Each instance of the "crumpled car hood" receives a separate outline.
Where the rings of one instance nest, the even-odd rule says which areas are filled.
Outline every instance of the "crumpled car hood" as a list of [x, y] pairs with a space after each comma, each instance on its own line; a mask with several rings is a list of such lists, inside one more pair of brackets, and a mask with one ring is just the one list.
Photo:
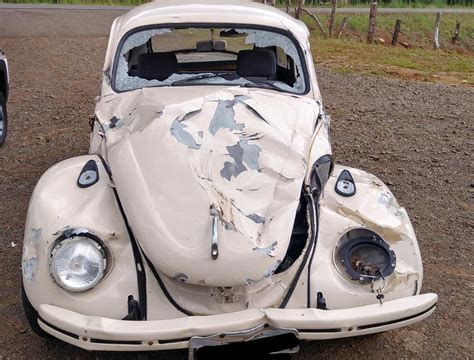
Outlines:
[[[159, 271], [180, 281], [196, 284], [215, 286], [232, 286], [252, 283], [272, 275], [283, 259], [287, 250], [303, 182], [307, 168], [307, 159], [319, 110], [319, 104], [312, 99], [262, 90], [236, 88], [196, 87], [179, 87], [175, 88], [150, 88], [122, 94], [103, 97], [97, 108], [99, 119], [107, 115], [109, 120], [103, 124], [107, 140], [107, 155], [118, 192], [134, 234], [146, 254]], [[211, 242], [213, 221], [212, 208], [217, 219], [217, 237], [219, 254], [216, 260], [211, 257]]]

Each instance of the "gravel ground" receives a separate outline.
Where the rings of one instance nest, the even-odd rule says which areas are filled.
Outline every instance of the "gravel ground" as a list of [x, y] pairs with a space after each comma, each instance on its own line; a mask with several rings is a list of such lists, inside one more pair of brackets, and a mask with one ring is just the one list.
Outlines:
[[[335, 156], [338, 162], [361, 168], [374, 173], [387, 183], [403, 206], [407, 208], [417, 233], [425, 265], [424, 292], [437, 292], [440, 296], [439, 307], [435, 314], [425, 321], [410, 327], [382, 334], [343, 340], [304, 343], [295, 359], [331, 358], [376, 359], [470, 359], [472, 355], [472, 246], [474, 181], [473, 176], [473, 137], [474, 89], [331, 73], [328, 69], [320, 69], [319, 77], [326, 106], [331, 115]], [[0, 294], [0, 359], [100, 359], [117, 358], [116, 354], [90, 353], [53, 341], [40, 339], [31, 332], [24, 318], [19, 297], [21, 253], [24, 222], [30, 195], [41, 174], [58, 161], [86, 153], [88, 146], [88, 115], [92, 114], [107, 42], [107, 34], [111, 21], [119, 12], [92, 13], [68, 11], [1, 10], [0, 15], [0, 46], [9, 56], [12, 79], [9, 109], [10, 130], [6, 146], [0, 150], [0, 271], [3, 276]], [[126, 353], [118, 358], [133, 359], [140, 356]], [[149, 356], [163, 359], [177, 356], [169, 354]]]

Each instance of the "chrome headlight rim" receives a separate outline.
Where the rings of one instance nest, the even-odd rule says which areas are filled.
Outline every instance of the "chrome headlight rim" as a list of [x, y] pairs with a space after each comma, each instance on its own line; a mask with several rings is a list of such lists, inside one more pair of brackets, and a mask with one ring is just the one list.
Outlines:
[[[394, 272], [397, 261], [396, 253], [377, 233], [365, 228], [357, 228], [349, 231], [341, 238], [336, 248], [337, 250], [335, 254], [336, 266], [344, 276], [351, 280], [366, 284], [370, 283], [389, 276]], [[385, 257], [384, 261], [385, 265], [378, 274], [364, 274], [354, 269], [353, 258], [351, 258], [355, 251], [364, 247], [371, 248], [379, 252], [380, 255]]]
[[[52, 280], [61, 288], [70, 292], [84, 292], [93, 288], [101, 281], [105, 278], [110, 266], [110, 257], [103, 241], [95, 235], [84, 229], [68, 229], [58, 238], [54, 242], [50, 252], [49, 263], [49, 270]], [[75, 243], [81, 243], [89, 245], [95, 249], [100, 253], [101, 263], [100, 270], [96, 278], [85, 286], [77, 288], [69, 286], [61, 279], [57, 273], [55, 265], [55, 258], [62, 249]]]

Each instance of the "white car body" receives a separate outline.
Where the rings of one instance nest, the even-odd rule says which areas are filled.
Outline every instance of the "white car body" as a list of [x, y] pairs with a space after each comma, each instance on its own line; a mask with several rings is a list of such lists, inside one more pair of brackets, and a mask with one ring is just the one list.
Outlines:
[[[328, 116], [324, 112], [308, 40], [310, 34], [304, 24], [271, 7], [251, 2], [198, 1], [162, 1], [145, 4], [116, 19], [112, 25], [91, 137], [90, 154], [66, 160], [50, 168], [39, 181], [32, 196], [26, 224], [23, 258], [23, 282], [26, 295], [37, 314], [39, 327], [47, 333], [66, 342], [90, 350], [136, 351], [190, 348], [191, 357], [199, 347], [288, 333], [299, 339], [316, 340], [355, 336], [395, 329], [424, 319], [436, 309], [437, 294], [420, 294], [423, 276], [420, 252], [408, 215], [385, 185], [372, 174], [340, 165], [332, 166]], [[122, 40], [138, 28], [192, 24], [217, 24], [221, 25], [231, 27], [256, 26], [284, 33], [299, 45], [307, 88], [300, 94], [251, 87], [211, 85], [146, 87], [118, 92], [115, 80]], [[98, 240], [108, 259], [103, 276], [96, 285], [84, 292], [69, 291], [59, 285], [52, 274], [51, 263], [60, 241], [82, 236]], [[341, 263], [340, 248], [354, 239], [346, 234], [365, 234], [382, 243], [393, 258], [393, 268], [385, 278], [351, 278]], [[307, 224], [304, 247], [293, 262], [280, 272], [293, 238], [296, 213]], [[342, 171], [349, 170], [356, 188], [356, 193], [344, 197], [335, 190]], [[92, 186], [78, 187], [78, 177], [91, 159], [96, 165], [98, 179]], [[139, 303], [142, 321], [121, 320], [130, 312], [129, 294]], [[327, 171], [327, 180], [317, 174]], [[144, 286], [136, 279], [146, 277]]]

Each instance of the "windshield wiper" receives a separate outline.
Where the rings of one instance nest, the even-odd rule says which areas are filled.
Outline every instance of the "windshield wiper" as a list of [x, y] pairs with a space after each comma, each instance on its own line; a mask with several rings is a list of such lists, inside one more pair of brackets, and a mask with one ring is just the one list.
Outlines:
[[277, 86], [276, 84], [268, 82], [256, 82], [258, 83], [253, 82], [249, 82], [241, 85], [242, 87], [246, 87], [267, 88], [279, 91], [280, 92], [285, 92], [285, 90]]
[[181, 85], [187, 82], [192, 81], [211, 78], [220, 77], [227, 74], [228, 73], [204, 73], [206, 74], [201, 74], [196, 76], [178, 80], [170, 84], [170, 86], [176, 86]]

